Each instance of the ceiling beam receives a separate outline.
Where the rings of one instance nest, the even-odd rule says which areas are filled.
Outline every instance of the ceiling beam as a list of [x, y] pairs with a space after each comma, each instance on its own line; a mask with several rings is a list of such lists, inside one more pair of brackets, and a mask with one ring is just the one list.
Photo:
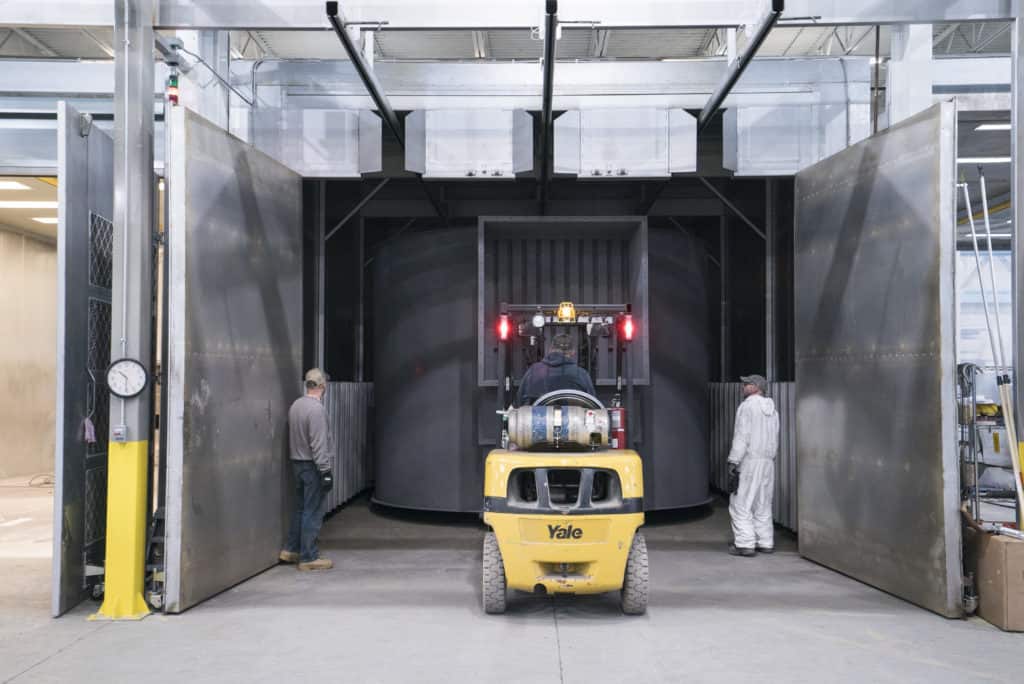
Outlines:
[[980, 40], [974, 47], [973, 52], [977, 53], [982, 51], [986, 47], [1006, 33], [1012, 27], [1012, 23], [1005, 23], [992, 32], [988, 37]]
[[849, 55], [856, 51], [857, 49], [869, 35], [873, 34], [875, 27], [870, 25], [859, 37], [855, 39], [845, 51], [844, 55]]
[[81, 29], [82, 33], [94, 43], [109, 57], [113, 58], [115, 54], [113, 47], [108, 43], [101, 39], [90, 30], [86, 28]]
[[25, 30], [21, 28], [12, 28], [13, 32], [20, 38], [35, 48], [45, 56], [50, 57], [59, 57], [58, 53], [48, 46], [30, 34]]
[[591, 53], [591, 56], [597, 58], [605, 58], [608, 54], [608, 48], [611, 31], [607, 29], [600, 29], [594, 28], [592, 32], [593, 39], [592, 40], [593, 45]]
[[959, 23], [953, 23], [948, 25], [937, 35], [935, 37], [933, 41], [933, 49], [941, 44], [945, 40], [950, 37], [956, 32], [960, 25]]
[[486, 31], [471, 31], [473, 45], [474, 57], [477, 59], [487, 59], [490, 55], [489, 43], [487, 33]]
[[834, 35], [835, 27], [826, 27], [818, 39], [814, 43], [808, 51], [807, 54], [814, 55], [818, 55], [823, 53], [828, 42], [832, 40]]
[[[1014, 19], [1014, 0], [914, 0], [859, 2], [833, 0], [789, 0], [787, 26], [929, 23], [937, 24], [961, 21], [1001, 21]], [[420, 0], [346, 0], [344, 7], [348, 22], [387, 22], [388, 28], [453, 29], [531, 28], [537, 25], [537, 4], [520, 0], [448, 0], [441, 5]], [[677, 27], [682, 28], [735, 27], [757, 23], [763, 3], [746, 0], [690, 0], [686, 2], [667, 2], [663, 0], [576, 0], [566, 4], [561, 13], [563, 21], [579, 21], [611, 28]], [[160, 0], [154, 26], [164, 29], [279, 30], [325, 30], [329, 27], [323, 16], [323, 4], [314, 0]], [[0, 25], [28, 27], [112, 27], [113, 7], [109, 0], [14, 0], [0, 3]]]

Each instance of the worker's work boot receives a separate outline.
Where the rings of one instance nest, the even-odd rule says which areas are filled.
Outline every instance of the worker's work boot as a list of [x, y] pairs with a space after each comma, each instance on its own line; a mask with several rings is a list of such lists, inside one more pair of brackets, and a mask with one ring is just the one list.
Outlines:
[[299, 553], [285, 550], [282, 550], [279, 554], [279, 561], [285, 563], [290, 564], [299, 563]]
[[771, 554], [775, 551], [773, 547], [768, 547], [756, 546], [756, 552], [766, 554]]
[[737, 547], [733, 544], [730, 544], [728, 551], [730, 555], [745, 557], [752, 557], [756, 555], [756, 551], [752, 548], [741, 548]]
[[301, 571], [329, 570], [334, 567], [333, 560], [321, 557], [315, 560], [307, 562], [300, 562], [297, 567]]

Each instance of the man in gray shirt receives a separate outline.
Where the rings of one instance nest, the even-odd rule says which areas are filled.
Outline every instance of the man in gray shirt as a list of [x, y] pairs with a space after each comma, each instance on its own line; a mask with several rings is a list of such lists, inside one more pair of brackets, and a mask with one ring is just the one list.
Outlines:
[[298, 570], [325, 570], [333, 567], [333, 561], [320, 557], [317, 545], [317, 539], [324, 517], [323, 504], [326, 492], [332, 488], [333, 482], [328, 452], [328, 424], [326, 410], [322, 402], [327, 380], [326, 375], [317, 367], [305, 373], [306, 394], [295, 401], [289, 409], [289, 435], [290, 461], [295, 481], [295, 495], [296, 503], [285, 548], [279, 555], [281, 562], [298, 563]]

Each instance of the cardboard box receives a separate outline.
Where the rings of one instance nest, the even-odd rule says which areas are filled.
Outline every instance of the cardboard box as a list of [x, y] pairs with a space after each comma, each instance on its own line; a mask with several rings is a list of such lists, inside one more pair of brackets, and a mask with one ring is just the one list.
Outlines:
[[976, 586], [979, 597], [978, 615], [999, 628], [1008, 631], [1024, 631], [1024, 541], [1000, 535], [979, 534], [975, 548], [977, 568]]

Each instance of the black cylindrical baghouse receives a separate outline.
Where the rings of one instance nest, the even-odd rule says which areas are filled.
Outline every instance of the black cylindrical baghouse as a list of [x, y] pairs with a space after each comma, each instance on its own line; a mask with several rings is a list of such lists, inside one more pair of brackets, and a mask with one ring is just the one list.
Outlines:
[[482, 506], [483, 466], [476, 440], [477, 405], [476, 338], [477, 241], [474, 229], [455, 229], [409, 235], [381, 247], [374, 261], [375, 322], [374, 341], [376, 480], [374, 500], [393, 507], [446, 511], [476, 511]]
[[643, 430], [641, 451], [645, 477], [645, 510], [689, 507], [709, 502], [708, 407], [707, 390], [710, 368], [710, 325], [706, 291], [706, 264], [703, 248], [695, 238], [676, 229], [651, 229], [648, 234], [649, 262], [651, 385], [643, 389], [641, 400]]
[[[477, 230], [467, 228], [408, 235], [382, 247], [374, 260], [375, 296], [375, 344], [376, 488], [374, 501], [396, 507], [428, 510], [477, 512], [482, 506], [483, 460], [496, 435], [495, 389], [478, 387], [477, 366]], [[636, 387], [637, 406], [628, 419], [638, 432], [645, 474], [645, 509], [689, 508], [709, 500], [707, 425], [707, 384], [709, 377], [709, 329], [703, 249], [694, 238], [677, 230], [652, 229], [649, 233], [649, 323], [651, 371], [650, 384]], [[609, 401], [611, 388], [601, 387], [598, 394]]]

